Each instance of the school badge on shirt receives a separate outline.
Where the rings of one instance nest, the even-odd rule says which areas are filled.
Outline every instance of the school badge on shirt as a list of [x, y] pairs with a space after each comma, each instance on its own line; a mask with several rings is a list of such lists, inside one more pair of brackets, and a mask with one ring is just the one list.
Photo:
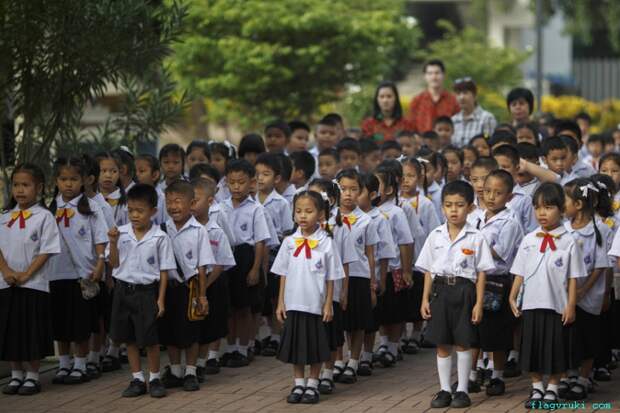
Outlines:
[[315, 269], [320, 271], [321, 270], [323, 269], [323, 265], [321, 261], [319, 261], [321, 260], [317, 261], [315, 265]]
[[467, 260], [465, 260], [461, 262], [460, 265], [463, 269], [466, 269], [468, 265], [467, 262]]
[[187, 259], [191, 260], [193, 257], [193, 255], [192, 250], [190, 250], [185, 254], [187, 255], [185, 255]]
[[245, 232], [247, 229], [247, 223], [243, 223], [240, 227], [241, 230]]
[[37, 233], [33, 233], [30, 238], [30, 239], [34, 242], [38, 241], [39, 238]]
[[555, 261], [555, 265], [558, 267], [562, 267], [563, 265], [563, 261], [561, 257], [559, 258]]
[[589, 265], [592, 261], [591, 257], [588, 255], [584, 257], [584, 263], [587, 265]]
[[363, 237], [361, 236], [359, 237], [358, 237], [356, 241], [358, 245], [362, 245], [363, 243]]
[[147, 263], [151, 265], [154, 265], [155, 263], [155, 258], [154, 256], [150, 256], [147, 260]]
[[86, 230], [83, 226], [79, 229], [78, 234], [82, 237], [84, 237], [86, 234]]

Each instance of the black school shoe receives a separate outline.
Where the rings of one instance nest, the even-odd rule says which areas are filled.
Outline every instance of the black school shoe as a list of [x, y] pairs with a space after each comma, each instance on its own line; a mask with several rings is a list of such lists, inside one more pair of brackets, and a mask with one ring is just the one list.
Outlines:
[[369, 361], [361, 361], [359, 364], [357, 374], [360, 376], [371, 376], [373, 371], [372, 363]]
[[2, 392], [3, 394], [8, 395], [15, 395], [17, 394], [20, 387], [21, 387], [23, 383], [22, 379], [12, 378], [8, 384], [3, 387]]
[[319, 380], [318, 390], [320, 394], [332, 394], [335, 388], [335, 384], [333, 380], [325, 378], [323, 378]]
[[232, 357], [233, 352], [226, 352], [224, 353], [223, 353], [219, 362], [220, 367], [230, 367], [228, 366], [228, 362]]
[[339, 382], [342, 375], [344, 371], [344, 368], [339, 366], [337, 366], [335, 365], [333, 369], [333, 381], [335, 382]]
[[[23, 396], [28, 396], [37, 394], [41, 392], [41, 385], [39, 381], [38, 380], [30, 379], [26, 379], [23, 384], [18, 390], [17, 394]], [[27, 383], [33, 384], [29, 386], [26, 386], [26, 382]]]
[[568, 400], [575, 401], [579, 401], [587, 399], [588, 392], [586, 388], [581, 384], [576, 382], [570, 384], [570, 388], [564, 397]]
[[182, 387], [184, 383], [183, 378], [175, 376], [171, 371], [171, 366], [166, 366], [161, 377], [161, 381], [164, 387], [168, 389]]
[[471, 401], [467, 393], [463, 392], [456, 392], [453, 396], [450, 405], [451, 408], [465, 408], [471, 406]]
[[200, 388], [197, 376], [189, 374], [184, 377], [183, 382], [183, 390], [186, 391], [190, 392], [194, 391], [198, 391]]
[[494, 378], [496, 379], [491, 379], [491, 380], [488, 386], [486, 386], [486, 394], [489, 396], [494, 396], [503, 395], [505, 392], [505, 385], [504, 381], [498, 378]]
[[147, 390], [145, 382], [138, 379], [133, 379], [130, 383], [128, 387], [122, 392], [122, 397], [129, 398], [138, 397], [142, 395], [146, 394]]
[[103, 373], [119, 370], [121, 369], [121, 362], [119, 358], [108, 355], [104, 356], [101, 364], [101, 368]]
[[519, 363], [517, 362], [513, 359], [511, 359], [506, 362], [503, 375], [504, 378], [509, 378], [521, 376], [522, 372]]
[[301, 399], [301, 403], [304, 404], [316, 404], [319, 402], [319, 398], [320, 398], [318, 389], [315, 388], [307, 387]]
[[[477, 393], [482, 391], [481, 387], [476, 381], [468, 380], [468, 393]], [[458, 381], [452, 384], [451, 389], [453, 394], [456, 394], [457, 392], [458, 385]]]
[[536, 409], [540, 408], [539, 402], [540, 403], [543, 401], [544, 393], [541, 391], [537, 389], [532, 389], [530, 396], [526, 401], [524, 404], [525, 409]]
[[151, 397], [156, 398], [162, 398], [166, 396], [166, 389], [162, 383], [160, 379], [154, 379], [149, 382], [149, 392]]
[[300, 403], [305, 392], [305, 387], [301, 386], [294, 386], [291, 391], [286, 400], [288, 404], [296, 404]]
[[[57, 369], [56, 373], [53, 379], [52, 380], [52, 384], [64, 384], [64, 381], [67, 376], [71, 373], [71, 370], [66, 368], [61, 368]], [[60, 374], [61, 372], [65, 374]]]
[[611, 375], [610, 371], [606, 368], [597, 368], [595, 371], [593, 376], [594, 380], [599, 381], [608, 382], [606, 381], [611, 381]]
[[386, 351], [382, 353], [381, 357], [380, 362], [384, 368], [391, 367], [395, 365], [397, 358], [397, 356], [393, 355], [390, 351]]
[[220, 372], [221, 368], [221, 362], [214, 358], [207, 360], [205, 368], [205, 374], [208, 375], [212, 375], [217, 374]]
[[432, 400], [430, 404], [431, 409], [432, 408], [445, 408], [450, 407], [452, 400], [452, 396], [450, 392], [443, 390], [442, 390], [436, 394]]
[[[77, 369], [74, 368], [69, 375], [65, 376], [64, 379], [63, 384], [72, 385], [85, 383], [90, 381], [90, 379], [86, 371], [81, 370]], [[78, 374], [73, 374], [76, 373]]]
[[353, 384], [357, 382], [357, 374], [355, 370], [351, 367], [350, 366], [346, 366], [343, 373], [340, 378], [340, 383], [347, 384]]
[[237, 351], [233, 352], [227, 363], [227, 366], [233, 368], [237, 368], [244, 367], [249, 365], [249, 361], [248, 357], [244, 355]]
[[196, 366], [196, 376], [199, 383], [203, 383], [205, 379], [205, 367]]
[[86, 363], [86, 372], [90, 380], [92, 380], [97, 379], [101, 377], [101, 371], [100, 366], [95, 363], [91, 362], [87, 362], [89, 363]]
[[279, 346], [279, 342], [274, 340], [271, 340], [266, 343], [265, 342], [261, 352], [261, 355], [267, 357], [274, 357], [277, 353]]

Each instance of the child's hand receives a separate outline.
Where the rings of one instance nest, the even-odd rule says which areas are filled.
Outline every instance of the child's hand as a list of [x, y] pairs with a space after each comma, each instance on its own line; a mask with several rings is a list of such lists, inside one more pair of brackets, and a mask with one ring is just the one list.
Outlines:
[[158, 309], [157, 318], [161, 318], [163, 315], [165, 311], [165, 309], [164, 300], [158, 300], [157, 303]]
[[609, 293], [605, 293], [604, 296], [603, 304], [602, 305], [602, 312], [606, 312], [609, 310], [610, 306], [610, 295]]
[[333, 306], [331, 302], [326, 302], [323, 307], [323, 322], [328, 322], [332, 321], [333, 317]]
[[109, 237], [110, 244], [115, 245], [117, 244], [120, 234], [120, 233], [117, 227], [113, 227], [113, 228], [109, 230], [108, 235], [108, 239]]
[[472, 315], [471, 320], [472, 324], [476, 325], [478, 324], [482, 321], [483, 313], [483, 308], [481, 303], [478, 303], [473, 307], [472, 311]]
[[514, 316], [518, 318], [519, 317], [521, 316], [521, 312], [519, 308], [518, 307], [516, 300], [512, 299], [509, 300], [510, 306]]
[[431, 318], [431, 312], [429, 300], [423, 299], [420, 310], [423, 319], [428, 320]]
[[577, 297], [576, 301], [579, 302], [584, 296], [586, 292], [583, 288], [577, 288], [577, 289], [576, 293]]
[[209, 305], [206, 296], [202, 296], [198, 298], [199, 311], [201, 315], [208, 315], [209, 311]]
[[257, 269], [252, 268], [248, 274], [246, 279], [248, 286], [254, 286], [258, 284], [259, 280], [259, 270]]
[[95, 282], [99, 282], [102, 278], [103, 273], [104, 269], [104, 262], [102, 261], [98, 261], [98, 262], [94, 269], [89, 278], [93, 281]]
[[402, 274], [403, 279], [407, 287], [409, 288], [414, 285], [413, 284], [412, 273], [411, 271], [403, 271]]
[[15, 285], [22, 285], [26, 283], [30, 278], [30, 276], [25, 272], [15, 272], [14, 275]]
[[386, 283], [387, 281], [385, 277], [382, 277], [380, 281], [378, 295], [382, 295], [385, 293], [387, 286], [386, 288]]
[[16, 281], [16, 273], [12, 270], [6, 270], [8, 271], [3, 273], [3, 278], [8, 285], [15, 285]]
[[279, 304], [276, 310], [276, 316], [279, 322], [282, 323], [283, 323], [286, 318], [286, 311], [283, 304]]
[[371, 289], [371, 304], [372, 308], [376, 307], [377, 301], [377, 295], [374, 289], [375, 288]]
[[348, 291], [345, 291], [347, 290], [343, 288], [341, 291], [340, 296], [340, 305], [342, 310], [345, 311], [346, 311], [347, 306], [348, 302]]
[[564, 310], [562, 314], [562, 321], [565, 326], [574, 322], [575, 318], [575, 307], [570, 305], [567, 305]]

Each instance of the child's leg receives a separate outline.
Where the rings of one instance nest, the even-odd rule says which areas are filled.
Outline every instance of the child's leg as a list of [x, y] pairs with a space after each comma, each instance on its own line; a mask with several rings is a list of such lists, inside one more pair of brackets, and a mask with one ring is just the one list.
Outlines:
[[135, 343], [127, 343], [127, 355], [129, 363], [130, 371], [135, 374], [135, 373], [142, 372], [139, 349]]
[[235, 319], [236, 335], [239, 339], [239, 352], [243, 355], [247, 357], [247, 349], [250, 337], [251, 337], [254, 331], [253, 318], [249, 307], [244, 308], [235, 310], [235, 314], [236, 320]]
[[472, 364], [472, 353], [469, 348], [467, 348], [460, 346], [456, 346], [457, 360], [457, 369], [458, 383], [457, 392], [463, 392], [468, 393], [468, 382]]
[[178, 378], [182, 378], [183, 376], [182, 368], [181, 363], [181, 351], [178, 347], [169, 345], [167, 347], [169, 360], [170, 364], [170, 370], [171, 374]]
[[[33, 380], [38, 383], [39, 382], [40, 360], [33, 360], [26, 363], [22, 363], [26, 366], [26, 371], [25, 380]], [[34, 387], [37, 385], [30, 381], [23, 383], [23, 387]]]
[[185, 375], [196, 375], [196, 368], [199, 350], [199, 346], [198, 343], [194, 343], [185, 350], [186, 358], [186, 370]]
[[[149, 382], [155, 379], [159, 379], [160, 365], [160, 348], [159, 344], [155, 345], [149, 346], [146, 349], [149, 368]], [[139, 353], [137, 350], [136, 353], [139, 357]], [[139, 358], [138, 362], [139, 364]]]
[[70, 376], [79, 377], [86, 374], [86, 358], [88, 354], [89, 348], [89, 339], [78, 343], [74, 343], [75, 351], [73, 371], [70, 374]]
[[497, 379], [502, 379], [503, 375], [503, 371], [505, 366], [506, 360], [506, 351], [493, 351], [492, 354], [493, 368], [492, 379], [499, 378]]
[[437, 367], [440, 385], [441, 390], [444, 391], [451, 392], [450, 379], [452, 363], [452, 350], [451, 346], [447, 346], [437, 345]]
[[557, 374], [553, 375], [550, 375], [546, 391], [552, 391], [555, 393], [553, 394], [549, 393], [544, 395], [544, 400], [557, 401], [558, 399], [558, 392], [560, 380], [561, 375]]
[[471, 354], [472, 358], [471, 369], [469, 375], [469, 380], [473, 382], [476, 382], [478, 377], [477, 373], [477, 369], [481, 366], [478, 364], [482, 362], [480, 357], [482, 353], [479, 348], [471, 348]]
[[[532, 392], [529, 400], [541, 400], [543, 396], [545, 391], [543, 381], [543, 377], [541, 374], [532, 372], [530, 376], [532, 383]], [[533, 403], [531, 406], [534, 408], [539, 407]], [[541, 393], [534, 392], [534, 390], [537, 390]]]
[[10, 361], [11, 371], [11, 380], [8, 385], [12, 385], [19, 386], [21, 382], [25, 379], [24, 363], [15, 361]]

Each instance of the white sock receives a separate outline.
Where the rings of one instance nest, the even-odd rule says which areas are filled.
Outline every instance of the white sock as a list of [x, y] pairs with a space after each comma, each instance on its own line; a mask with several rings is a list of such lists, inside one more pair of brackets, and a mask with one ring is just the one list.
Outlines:
[[71, 369], [71, 360], [69, 355], [60, 355], [59, 358], [59, 368], [62, 369]]
[[437, 356], [437, 367], [441, 390], [451, 392], [450, 377], [451, 373], [452, 357], [451, 355], [444, 358]]
[[498, 379], [502, 380], [503, 376], [503, 370], [501, 370], [493, 369], [492, 374], [492, 379]]
[[333, 370], [331, 369], [324, 369], [321, 374], [321, 379], [326, 379], [333, 380]]
[[11, 379], [16, 379], [22, 381], [24, 380], [24, 371], [18, 370], [12, 370], [11, 373]]
[[235, 343], [234, 343], [237, 348], [240, 344], [240, 338], [236, 338], [235, 341]]
[[340, 368], [343, 369], [344, 369], [346, 365], [345, 364], [343, 360], [336, 360], [334, 364], [335, 364], [335, 366]]
[[514, 350], [511, 350], [509, 353], [508, 360], [514, 360], [516, 363], [519, 359], [519, 352]]
[[112, 357], [117, 358], [119, 357], [119, 347], [114, 345], [110, 345], [107, 351], [107, 355]]
[[368, 362], [372, 361], [372, 353], [364, 351], [361, 355], [361, 361], [368, 361]]
[[171, 374], [178, 378], [179, 378], [183, 377], [182, 368], [180, 364], [172, 364], [170, 367]]
[[[589, 385], [589, 379], [582, 376], [580, 376], [577, 381], [577, 383], [584, 387], [586, 389], [587, 389]], [[577, 387], [573, 388], [575, 389], [571, 389], [572, 391], [581, 392], [581, 388]]]
[[478, 368], [484, 369], [485, 368], [484, 364], [484, 360], [479, 358], [477, 361], [476, 366]]
[[100, 359], [100, 352], [90, 351], [88, 357], [88, 361], [89, 363], [93, 363], [97, 365], [99, 365]]
[[[533, 382], [532, 384], [532, 388], [538, 390], [542, 393], [544, 394], [545, 391], [543, 382], [541, 381], [539, 382]], [[543, 396], [536, 394], [534, 398], [535, 399], [539, 399]]]
[[359, 361], [354, 359], [349, 359], [347, 365], [353, 369], [353, 370], [357, 372], [358, 367], [359, 363]]
[[196, 374], [196, 366], [193, 366], [187, 365], [185, 371], [185, 376], [189, 376], [191, 375], [195, 376]]
[[244, 345], [239, 345], [238, 348], [239, 353], [247, 357], [248, 351], [248, 347], [247, 345], [243, 346]]
[[387, 346], [388, 342], [388, 337], [386, 336], [381, 335], [380, 337], [379, 335], [380, 346]]
[[[74, 360], [74, 369], [84, 372], [86, 371], [86, 358], [84, 357], [75, 357]], [[79, 372], [72, 372], [71, 375], [75, 376], [79, 376]]]
[[249, 339], [248, 347], [252, 348], [255, 347], [255, 341], [256, 340], [252, 339], [250, 341]]
[[486, 369], [488, 369], [493, 370], [494, 368], [494, 364], [493, 360], [489, 360], [488, 365], [487, 363]]
[[[547, 386], [547, 391], [551, 391], [555, 392], [556, 396], [558, 393], [558, 385], [549, 383]], [[552, 400], [552, 396], [548, 395], [550, 396], [548, 397], [543, 398], [547, 400]]]
[[307, 382], [307, 386], [308, 388], [317, 389], [318, 387], [319, 382], [317, 379], [309, 378]]
[[160, 373], [159, 371], [157, 372], [149, 372], [149, 381], [154, 381], [152, 380], [160, 379]]
[[475, 370], [470, 370], [469, 376], [469, 380], [472, 381], [476, 381], [477, 377], [477, 371]]
[[209, 350], [208, 356], [208, 360], [213, 359], [219, 359], [219, 353], [220, 352], [216, 351]]
[[[27, 380], [29, 379], [34, 380], [38, 382], [39, 380], [39, 372], [27, 372], [25, 379]], [[24, 387], [33, 387], [35, 386], [34, 383], [28, 381], [23, 384]]]
[[138, 371], [140, 372], [132, 373], [133, 379], [135, 379], [139, 380], [143, 382], [145, 382], [145, 380], [144, 373], [142, 371]]
[[[306, 387], [305, 379], [303, 378], [295, 378], [294, 380], [295, 386], [300, 386], [304, 388]], [[303, 390], [297, 389], [295, 391], [296, 394], [302, 394], [303, 392]]]
[[388, 351], [394, 355], [397, 355], [398, 353], [398, 343], [394, 342], [388, 342]]
[[457, 392], [461, 391], [467, 393], [468, 389], [468, 376], [471, 369], [472, 359], [472, 354], [470, 350], [465, 351], [457, 351], [457, 367], [458, 385]]
[[[196, 363], [197, 367], [201, 367], [202, 368], [206, 367], [206, 363], [207, 359], [205, 358], [198, 358]], [[187, 370], [186, 373], [187, 375]]]
[[282, 337], [278, 334], [272, 334], [271, 337], [271, 341], [275, 341], [279, 343], [281, 338]]

